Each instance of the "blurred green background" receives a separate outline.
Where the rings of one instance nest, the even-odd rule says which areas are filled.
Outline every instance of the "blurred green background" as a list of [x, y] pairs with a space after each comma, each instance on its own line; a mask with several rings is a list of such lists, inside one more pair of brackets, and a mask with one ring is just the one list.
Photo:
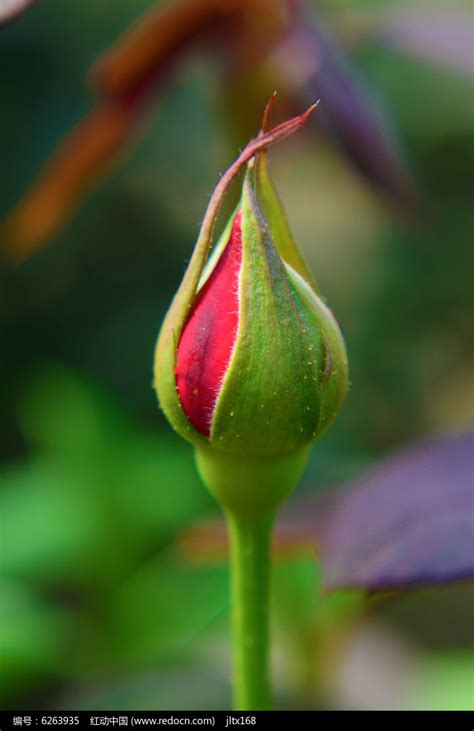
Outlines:
[[[182, 66], [150, 112], [139, 143], [49, 245], [19, 265], [2, 264], [0, 288], [0, 451], [0, 701], [4, 708], [226, 708], [229, 702], [227, 573], [224, 561], [194, 562], [175, 540], [198, 520], [219, 515], [195, 472], [191, 448], [173, 435], [158, 410], [151, 386], [153, 350], [160, 323], [189, 257], [211, 190], [246, 138], [230, 134], [221, 77], [209, 57], [201, 52]], [[352, 48], [351, 64], [370, 79], [386, 103], [423, 199], [421, 211], [414, 217], [389, 207], [332, 144], [308, 130], [272, 153], [272, 172], [296, 237], [346, 334], [353, 387], [336, 425], [316, 448], [300, 491], [321, 490], [358, 475], [382, 455], [415, 438], [464, 428], [472, 417], [472, 274], [474, 113], [471, 78], [440, 62], [421, 59], [366, 41]], [[274, 588], [274, 675], [280, 708], [465, 708], [473, 705], [472, 632], [473, 592], [466, 586], [408, 593], [382, 602], [362, 620], [357, 596], [322, 596], [316, 563], [307, 558], [287, 558], [276, 566]], [[92, 62], [150, 2], [145, 0], [103, 0], [93, 3], [44, 0], [0, 31], [0, 161], [0, 214], [9, 213], [57, 143], [91, 106], [84, 75]], [[373, 2], [324, 2], [330, 33], [360, 22], [375, 8]], [[429, 24], [435, 1], [418, 3]], [[379, 12], [406, 4], [386, 1], [377, 3]], [[451, 12], [468, 5], [448, 3]]]

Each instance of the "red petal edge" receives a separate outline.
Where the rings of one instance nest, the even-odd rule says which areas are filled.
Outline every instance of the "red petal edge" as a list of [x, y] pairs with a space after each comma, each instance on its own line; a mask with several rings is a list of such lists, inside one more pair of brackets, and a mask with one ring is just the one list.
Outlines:
[[183, 329], [177, 351], [176, 380], [179, 397], [184, 411], [191, 424], [203, 435], [209, 436], [214, 409], [221, 386], [229, 364], [237, 334], [239, 318], [239, 307], [238, 286], [242, 257], [241, 214], [239, 210], [234, 221], [229, 241], [210, 276], [196, 297], [189, 316]]

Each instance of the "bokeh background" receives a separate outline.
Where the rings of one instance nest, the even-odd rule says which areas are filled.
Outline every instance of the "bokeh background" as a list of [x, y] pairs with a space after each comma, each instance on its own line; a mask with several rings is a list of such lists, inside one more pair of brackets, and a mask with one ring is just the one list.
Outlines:
[[[189, 258], [209, 196], [219, 176], [258, 127], [261, 111], [271, 91], [279, 89], [275, 120], [302, 111], [312, 93], [306, 82], [314, 49], [280, 40], [282, 18], [256, 14], [240, 37], [232, 24], [186, 52], [163, 81], [159, 78], [133, 130], [105, 170], [77, 191], [69, 215], [34, 245], [36, 213], [28, 223], [30, 249], [9, 229], [3, 230], [0, 290], [0, 547], [0, 697], [3, 708], [124, 709], [229, 707], [227, 574], [224, 552], [212, 556], [182, 538], [196, 525], [219, 514], [195, 472], [191, 448], [174, 435], [159, 412], [151, 385], [153, 350], [160, 323]], [[328, 490], [361, 474], [380, 457], [417, 438], [465, 429], [472, 418], [472, 276], [474, 112], [472, 89], [472, 8], [469, 2], [328, 0], [302, 3], [320, 53], [334, 54], [348, 78], [328, 73], [313, 90], [323, 98], [310, 126], [271, 154], [271, 170], [296, 237], [346, 334], [353, 388], [333, 429], [317, 446], [298, 494]], [[473, 591], [466, 585], [402, 592], [366, 602], [357, 593], [323, 594], [317, 561], [296, 551], [280, 556], [275, 571], [273, 606], [275, 687], [280, 708], [467, 708], [473, 705], [472, 625]], [[0, 215], [6, 221], [56, 147], [92, 106], [94, 96], [86, 82], [88, 68], [152, 4], [151, 0], [41, 0], [0, 30]], [[352, 95], [364, 100], [362, 119], [351, 113]], [[325, 92], [334, 103], [332, 115], [324, 112]]]

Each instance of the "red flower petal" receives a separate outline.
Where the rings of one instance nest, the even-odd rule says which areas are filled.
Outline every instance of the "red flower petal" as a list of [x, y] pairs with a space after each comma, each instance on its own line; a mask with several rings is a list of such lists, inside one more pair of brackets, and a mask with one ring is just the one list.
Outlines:
[[242, 257], [241, 222], [240, 210], [235, 217], [229, 241], [219, 259], [212, 273], [196, 297], [190, 314], [182, 332], [177, 353], [176, 380], [179, 396], [183, 409], [192, 425], [202, 434], [209, 437], [211, 423], [217, 397], [230, 360], [237, 333], [239, 313], [238, 283]]

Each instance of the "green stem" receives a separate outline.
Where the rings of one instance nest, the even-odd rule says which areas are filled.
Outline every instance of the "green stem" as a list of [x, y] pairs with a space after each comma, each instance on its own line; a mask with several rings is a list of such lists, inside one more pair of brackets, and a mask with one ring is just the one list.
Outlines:
[[271, 705], [269, 675], [269, 615], [270, 593], [270, 553], [273, 516], [254, 518], [232, 514], [227, 514], [231, 559], [232, 631], [233, 636], [234, 698], [234, 709], [239, 710], [258, 710], [269, 709]]
[[292, 454], [262, 458], [229, 454], [200, 444], [196, 449], [196, 461], [202, 479], [223, 509], [227, 519], [230, 540], [233, 642], [234, 662], [234, 701], [236, 710], [256, 710], [270, 708], [270, 695], [268, 673], [269, 632], [270, 556], [271, 533], [275, 514], [283, 500], [297, 484], [307, 462], [309, 447]]

